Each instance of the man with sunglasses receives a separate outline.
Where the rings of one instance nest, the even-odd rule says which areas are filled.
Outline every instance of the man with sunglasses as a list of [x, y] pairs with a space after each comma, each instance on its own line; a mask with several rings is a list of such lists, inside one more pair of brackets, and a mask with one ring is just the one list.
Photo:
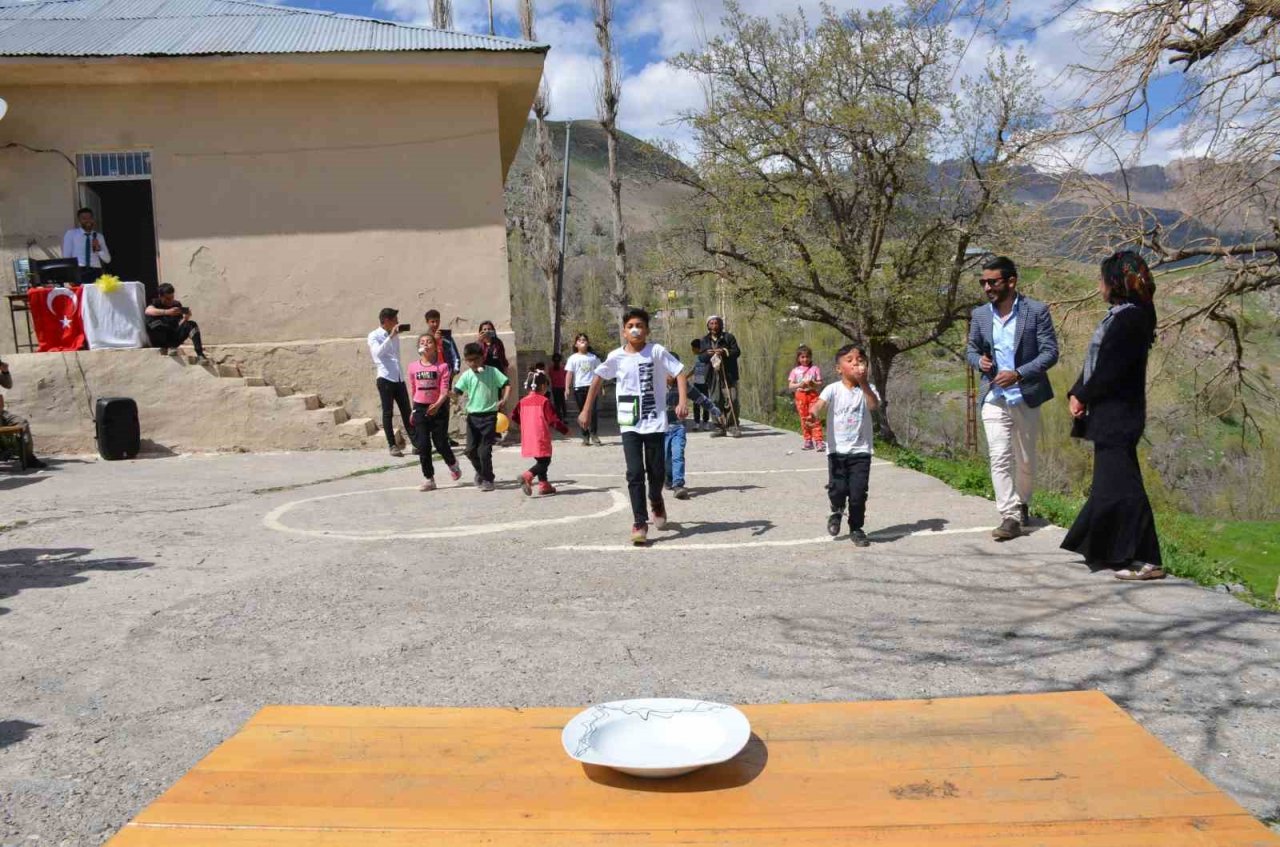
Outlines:
[[1040, 406], [1054, 396], [1047, 372], [1058, 361], [1058, 344], [1049, 308], [1045, 304], [1017, 293], [1017, 267], [1011, 259], [1001, 256], [985, 262], [978, 281], [989, 303], [972, 312], [967, 349], [968, 362], [981, 374], [977, 403], [987, 440], [992, 480], [1002, 523], [991, 533], [996, 541], [1006, 541], [1020, 536], [1028, 520], [1036, 466], [1036, 444], [1040, 423]]

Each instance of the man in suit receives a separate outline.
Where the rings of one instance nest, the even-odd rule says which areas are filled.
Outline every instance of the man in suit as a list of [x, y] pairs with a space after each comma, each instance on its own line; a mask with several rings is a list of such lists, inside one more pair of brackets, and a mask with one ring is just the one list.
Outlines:
[[992, 480], [1002, 523], [991, 533], [994, 539], [1001, 542], [1020, 536], [1028, 519], [1028, 507], [1033, 491], [1041, 405], [1054, 396], [1047, 372], [1058, 361], [1058, 344], [1049, 309], [1045, 304], [1017, 293], [1017, 269], [1013, 261], [1001, 255], [985, 263], [979, 279], [989, 304], [976, 308], [972, 313], [967, 349], [968, 362], [980, 373], [978, 405], [987, 439]]

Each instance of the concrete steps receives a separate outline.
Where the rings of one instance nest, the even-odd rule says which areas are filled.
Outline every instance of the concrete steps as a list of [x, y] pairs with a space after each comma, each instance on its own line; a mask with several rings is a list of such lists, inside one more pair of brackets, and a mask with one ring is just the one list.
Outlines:
[[334, 446], [347, 447], [365, 446], [366, 440], [379, 432], [379, 425], [371, 418], [352, 419], [348, 411], [341, 405], [326, 406], [317, 393], [295, 393], [288, 389], [271, 384], [263, 375], [246, 375], [239, 364], [232, 362], [201, 362], [193, 355], [186, 355], [179, 358], [190, 366], [197, 366], [218, 380], [220, 384], [242, 390], [251, 407], [262, 408], [262, 404], [285, 407], [293, 413], [302, 415], [320, 429], [333, 431]]

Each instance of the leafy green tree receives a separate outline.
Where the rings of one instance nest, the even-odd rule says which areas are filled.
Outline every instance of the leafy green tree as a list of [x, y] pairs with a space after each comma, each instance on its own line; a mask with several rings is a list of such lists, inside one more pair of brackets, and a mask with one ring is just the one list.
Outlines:
[[[1023, 226], [1020, 209], [1007, 201], [1013, 183], [1041, 140], [1041, 107], [1025, 57], [993, 54], [978, 78], [956, 82], [962, 50], [929, 0], [917, 0], [895, 9], [839, 15], [828, 8], [814, 26], [801, 15], [774, 20], [746, 15], [734, 1], [727, 4], [724, 35], [675, 62], [705, 80], [707, 108], [685, 116], [697, 142], [695, 172], [669, 174], [696, 189], [680, 223], [691, 237], [674, 272], [688, 280], [711, 275], [747, 298], [809, 321], [830, 326], [867, 346], [874, 381], [886, 399], [893, 363], [902, 353], [938, 342], [978, 301], [972, 273], [982, 252], [1010, 250]], [[880, 418], [882, 436], [893, 439], [886, 403]]]

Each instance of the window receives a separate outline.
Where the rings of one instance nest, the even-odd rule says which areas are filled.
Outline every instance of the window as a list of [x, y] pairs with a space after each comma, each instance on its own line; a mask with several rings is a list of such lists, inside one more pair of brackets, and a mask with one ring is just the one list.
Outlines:
[[121, 152], [76, 154], [78, 176], [83, 180], [132, 179], [147, 178], [151, 177], [151, 160], [149, 151], [136, 151], [132, 152]]

